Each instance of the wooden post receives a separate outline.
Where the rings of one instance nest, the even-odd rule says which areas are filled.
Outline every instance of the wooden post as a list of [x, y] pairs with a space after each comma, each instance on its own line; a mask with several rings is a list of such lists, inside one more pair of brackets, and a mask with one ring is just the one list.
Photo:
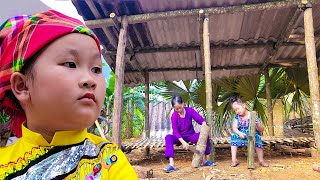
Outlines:
[[[208, 19], [207, 15], [203, 21], [203, 36], [202, 34], [203, 41], [204, 61], [205, 76], [206, 94], [206, 106], [207, 118], [206, 116], [207, 122], [211, 128], [210, 138], [211, 136], [212, 138], [213, 124], [213, 120], [212, 101], [212, 83], [211, 68], [210, 49], [209, 29], [209, 17]], [[211, 146], [210, 160], [214, 161], [214, 148], [210, 142]]]
[[122, 19], [122, 23], [121, 24], [122, 26], [120, 30], [118, 45], [117, 50], [116, 63], [115, 76], [116, 74], [115, 80], [114, 101], [114, 105], [113, 126], [113, 133], [112, 138], [114, 143], [116, 143], [120, 148], [121, 146], [121, 132], [122, 116], [123, 94], [124, 83], [125, 55], [125, 50], [127, 38], [127, 32], [128, 22], [126, 17], [125, 15]]
[[197, 153], [194, 154], [192, 162], [192, 166], [195, 167], [199, 167], [202, 161], [203, 156], [206, 148], [206, 144], [208, 139], [208, 137], [210, 133], [210, 127], [205, 125], [201, 125], [200, 135], [197, 143], [196, 150], [199, 151], [199, 154]]
[[204, 53], [203, 38], [203, 29], [205, 14], [204, 15], [204, 10], [201, 9], [199, 12], [199, 18], [200, 24], [199, 28], [200, 40], [200, 55], [202, 68], [203, 74], [204, 76], [205, 70], [205, 65], [204, 67], [205, 62], [204, 57]]
[[265, 77], [265, 81], [266, 95], [267, 102], [268, 118], [268, 124], [269, 136], [274, 136], [274, 132], [273, 117], [272, 99], [271, 95], [270, 86], [270, 82], [269, 71], [267, 67], [263, 72]]
[[316, 55], [314, 37], [313, 19], [312, 10], [311, 4], [308, 4], [309, 6], [305, 8], [304, 13], [304, 19], [305, 41], [306, 54], [307, 62], [308, 73], [310, 92], [311, 106], [313, 125], [313, 129], [315, 138], [315, 142], [317, 150], [317, 153], [320, 154], [320, 103], [319, 86], [318, 69], [316, 59]]
[[247, 151], [248, 149], [247, 165], [248, 169], [254, 169], [254, 157], [255, 143], [255, 139], [256, 129], [255, 122], [257, 118], [257, 113], [255, 112], [250, 112], [250, 118], [249, 131], [247, 139], [248, 139], [248, 144]]
[[[149, 113], [149, 73], [147, 72], [145, 72], [145, 121], [144, 125], [146, 138], [150, 138], [150, 130]], [[145, 153], [147, 156], [150, 155], [150, 149], [148, 146], [145, 150]]]

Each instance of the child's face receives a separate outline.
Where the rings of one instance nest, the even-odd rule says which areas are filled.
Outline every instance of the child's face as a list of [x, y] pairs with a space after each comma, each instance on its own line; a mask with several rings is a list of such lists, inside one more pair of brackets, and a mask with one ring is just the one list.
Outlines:
[[233, 109], [235, 113], [241, 116], [245, 115], [246, 111], [245, 105], [243, 103], [239, 103], [235, 102], [232, 104], [232, 109]]
[[100, 54], [96, 43], [92, 37], [77, 33], [73, 33], [64, 36], [56, 40], [47, 47], [43, 51], [36, 60], [33, 70], [33, 78], [27, 87], [30, 95], [30, 100], [26, 106], [29, 113], [27, 111], [27, 125], [32, 124], [39, 128], [43, 128], [49, 131], [70, 130], [82, 129], [88, 127], [95, 121], [99, 114], [104, 100], [106, 87], [105, 80], [101, 71], [102, 67]]

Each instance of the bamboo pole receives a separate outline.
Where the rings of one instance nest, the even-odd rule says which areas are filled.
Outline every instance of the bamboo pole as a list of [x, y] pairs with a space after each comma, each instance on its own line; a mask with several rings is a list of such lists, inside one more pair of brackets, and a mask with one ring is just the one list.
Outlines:
[[194, 153], [194, 155], [192, 161], [192, 166], [195, 167], [199, 167], [201, 163], [203, 156], [205, 152], [207, 140], [210, 133], [210, 127], [205, 125], [201, 125], [201, 128], [199, 138], [196, 147], [196, 151], [200, 152], [198, 153]]
[[270, 82], [269, 71], [267, 67], [263, 72], [265, 77], [265, 82], [266, 96], [267, 102], [268, 118], [268, 124], [269, 136], [274, 136], [274, 132], [273, 117], [272, 99], [271, 95], [270, 86]]
[[105, 139], [107, 139], [105, 136], [104, 132], [102, 130], [98, 121], [96, 119], [95, 124], [99, 132], [101, 137]]
[[[272, 0], [275, 2], [260, 3], [256, 4], [242, 5], [225, 7], [221, 7], [207, 8], [203, 9], [205, 14], [211, 15], [222, 14], [230, 13], [231, 14], [237, 12], [244, 12], [257, 11], [274, 9], [278, 9], [290, 7], [299, 5], [296, 0], [281, 0], [283, 1], [276, 0]], [[163, 12], [151, 13], [135, 15], [128, 16], [128, 23], [133, 24], [142, 23], [150, 21], [166, 19], [172, 19], [178, 17], [198, 16], [198, 14], [201, 9], [193, 9], [189, 10], [179, 10]], [[114, 26], [114, 21], [110, 18], [105, 18], [107, 19], [91, 20], [85, 21], [85, 24], [90, 28], [97, 28]]]
[[124, 64], [125, 56], [125, 50], [127, 38], [127, 32], [128, 22], [126, 17], [124, 16], [122, 20], [122, 26], [120, 31], [118, 45], [117, 49], [116, 64], [115, 75], [116, 75], [114, 95], [114, 105], [113, 126], [113, 136], [112, 134], [113, 142], [116, 143], [120, 148], [121, 146], [121, 132], [122, 114], [123, 96], [124, 80], [124, 76], [125, 62]]
[[[203, 44], [202, 39], [200, 38], [200, 44], [196, 44], [192, 43], [185, 45], [182, 46], [178, 45], [166, 46], [168, 45], [157, 47], [148, 47], [138, 48], [134, 49], [134, 53], [137, 54], [160, 53], [158, 52], [173, 52], [192, 51], [196, 51], [200, 49], [200, 51], [204, 51], [199, 48], [201, 48], [201, 44]], [[267, 48], [273, 48], [275, 42], [271, 42], [266, 42], [251, 43], [243, 44], [233, 44], [213, 43], [215, 42], [210, 43], [210, 49], [220, 50], [229, 49], [246, 49]], [[304, 42], [298, 41], [293, 41], [289, 42], [283, 42], [283, 43], [279, 45], [279, 47], [298, 46], [304, 46], [305, 44]], [[200, 24], [199, 31], [200, 37], [201, 37], [202, 37], [203, 20], [201, 23], [201, 18], [199, 18]], [[116, 55], [116, 51], [104, 51], [105, 54], [110, 56], [114, 56]]]
[[[144, 125], [146, 136], [146, 138], [150, 138], [150, 130], [149, 113], [149, 73], [147, 72], [145, 72], [145, 120]], [[148, 146], [145, 150], [145, 153], [147, 156], [150, 155], [150, 149]]]
[[108, 133], [109, 129], [110, 125], [109, 127], [110, 115], [110, 110], [109, 112], [110, 107], [109, 109], [110, 104], [108, 103], [107, 102], [106, 111], [106, 121], [107, 119], [106, 125], [104, 129], [104, 132]]
[[[206, 107], [207, 117], [206, 119], [211, 129], [210, 137], [212, 137], [213, 125], [213, 121], [212, 102], [212, 81], [211, 68], [210, 49], [209, 29], [209, 18], [206, 16], [203, 21], [203, 32], [202, 36], [203, 40], [203, 46], [204, 68], [205, 72], [204, 73], [205, 77], [206, 95]], [[214, 147], [211, 142], [210, 145], [211, 147], [210, 160], [214, 161]]]
[[[241, 65], [223, 66], [219, 66], [211, 67], [211, 71], [224, 70], [229, 70], [246, 69], [254, 69], [259, 68], [263, 65], [261, 64], [251, 64], [249, 65]], [[179, 67], [175, 68], [164, 68], [152, 69], [148, 69], [148, 72], [162, 72], [179, 71], [201, 71], [202, 69], [202, 67]], [[287, 67], [289, 66], [285, 66], [276, 64], [270, 65], [269, 63], [268, 67]], [[141, 71], [137, 70], [132, 70], [126, 70], [125, 72], [135, 73], [139, 73]], [[288, 61], [290, 61], [290, 59], [285, 59]], [[297, 59], [292, 59], [295, 60]]]
[[199, 12], [199, 18], [200, 24], [199, 28], [200, 40], [200, 48], [199, 46], [200, 51], [200, 55], [202, 68], [203, 74], [204, 76], [205, 69], [205, 65], [204, 67], [205, 62], [204, 57], [204, 53], [203, 38], [203, 28], [205, 15], [203, 10], [201, 9]]
[[255, 139], [256, 129], [255, 122], [257, 118], [257, 116], [256, 112], [250, 112], [250, 118], [249, 131], [247, 139], [248, 139], [248, 144], [247, 151], [248, 149], [247, 165], [248, 169], [254, 169], [254, 155], [255, 143]]
[[312, 12], [312, 8], [310, 7], [306, 7], [304, 11], [304, 21], [305, 39], [306, 53], [307, 61], [308, 73], [310, 92], [311, 106], [313, 125], [314, 134], [315, 138], [315, 142], [317, 150], [318, 156], [320, 153], [320, 101], [319, 88], [318, 69], [316, 59], [316, 55], [314, 37], [313, 19]]

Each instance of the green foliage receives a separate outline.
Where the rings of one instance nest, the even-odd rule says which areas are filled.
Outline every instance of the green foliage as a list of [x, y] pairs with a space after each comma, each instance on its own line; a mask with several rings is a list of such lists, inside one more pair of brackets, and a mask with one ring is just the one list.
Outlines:
[[[233, 78], [214, 80], [212, 83], [212, 92], [214, 120], [213, 124], [216, 132], [221, 132], [230, 127], [230, 122], [234, 115], [229, 103], [229, 97], [237, 97], [241, 99], [245, 102], [249, 110], [257, 111], [258, 115], [266, 126], [267, 124], [266, 111], [266, 106], [265, 77], [261, 75], [255, 75], [253, 76], [248, 76]], [[273, 68], [269, 70], [271, 95], [274, 105], [277, 98], [282, 100], [286, 119], [291, 112], [299, 113], [301, 117], [307, 116], [310, 110], [309, 101], [309, 87], [306, 68], [295, 68], [291, 69], [277, 68]], [[205, 81], [195, 80], [190, 81], [166, 82], [150, 83], [150, 102], [171, 101], [173, 95], [177, 95], [181, 96], [186, 106], [192, 106], [201, 114], [206, 116], [206, 100]], [[124, 87], [123, 132], [128, 128], [132, 128], [133, 136], [140, 135], [143, 129], [145, 113], [144, 95], [145, 91], [144, 86], [142, 85], [134, 88]], [[113, 107], [113, 96], [115, 80], [115, 75], [111, 71], [111, 77], [107, 83], [107, 93], [105, 103], [109, 108]]]
[[0, 126], [4, 124], [8, 121], [8, 116], [2, 112], [0, 114]]
[[[263, 123], [267, 126], [266, 105], [265, 77], [261, 75], [254, 75], [252, 76], [248, 76], [215, 80], [212, 82], [213, 96], [214, 127], [221, 132], [226, 128], [230, 127], [230, 122], [234, 114], [229, 104], [229, 97], [238, 97], [244, 102], [245, 102], [249, 110], [253, 110], [257, 112]], [[269, 69], [271, 97], [272, 95], [273, 105], [277, 99], [281, 99], [284, 104], [285, 117], [289, 117], [290, 112], [295, 112], [299, 113], [301, 118], [307, 116], [310, 110], [309, 103], [309, 87], [306, 68], [295, 68], [289, 69], [277, 68]], [[205, 86], [205, 82], [196, 80], [192, 81], [168, 82], [158, 87], [161, 91], [161, 93], [167, 100], [171, 100], [173, 95], [180, 95], [186, 103], [188, 105], [193, 106], [205, 115], [206, 100]]]
[[[123, 99], [122, 130], [122, 138], [131, 138], [141, 134], [143, 129], [144, 122], [145, 116], [145, 89], [144, 84], [136, 87], [130, 88], [132, 87], [124, 87]], [[115, 74], [111, 70], [110, 77], [107, 82], [106, 96], [104, 103], [105, 111], [110, 115], [112, 120], [113, 111], [112, 113], [114, 101]], [[151, 84], [149, 87], [149, 96], [150, 102], [155, 102], [163, 100], [162, 96], [159, 98], [160, 90], [154, 87], [159, 84], [155, 83], [155, 85]]]

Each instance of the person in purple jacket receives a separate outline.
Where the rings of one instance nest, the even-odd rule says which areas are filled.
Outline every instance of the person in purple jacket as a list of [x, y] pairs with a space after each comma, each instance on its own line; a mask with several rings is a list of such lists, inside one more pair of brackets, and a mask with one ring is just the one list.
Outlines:
[[[189, 149], [189, 145], [188, 142], [197, 143], [200, 133], [196, 133], [192, 124], [192, 119], [196, 121], [200, 125], [206, 125], [205, 119], [200, 115], [192, 108], [188, 107], [184, 107], [184, 104], [180, 96], [174, 96], [171, 102], [174, 109], [171, 119], [172, 124], [173, 134], [168, 134], [165, 138], [166, 149], [165, 152], [165, 158], [169, 159], [169, 165], [163, 170], [168, 173], [179, 169], [174, 167], [174, 144], [180, 145], [182, 144], [185, 149]], [[214, 166], [216, 163], [209, 161], [206, 160], [206, 156], [204, 156], [203, 161], [203, 166]], [[210, 155], [210, 140], [208, 139], [206, 148], [205, 155]]]

